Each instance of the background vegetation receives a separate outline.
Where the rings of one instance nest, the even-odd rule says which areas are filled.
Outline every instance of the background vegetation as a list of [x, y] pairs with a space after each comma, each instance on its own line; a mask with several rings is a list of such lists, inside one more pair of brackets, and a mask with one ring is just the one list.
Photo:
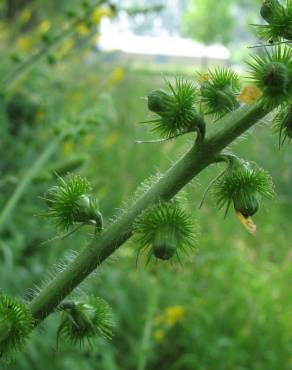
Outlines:
[[[273, 175], [278, 195], [276, 201], [266, 202], [255, 218], [259, 232], [255, 238], [245, 232], [231, 212], [225, 220], [209, 198], [199, 212], [198, 205], [207, 184], [220, 170], [220, 165], [211, 167], [186, 189], [187, 205], [199, 221], [201, 232], [197, 252], [181, 265], [159, 263], [146, 266], [142, 256], [136, 265], [137, 246], [130, 241], [106, 264], [79, 289], [104, 297], [112, 305], [116, 318], [115, 334], [111, 342], [100, 340], [94, 347], [77, 350], [61, 342], [57, 353], [56, 342], [57, 319], [50, 317], [33, 335], [26, 352], [19, 355], [11, 369], [74, 369], [127, 370], [136, 369], [201, 370], [287, 370], [292, 368], [292, 303], [290, 282], [292, 277], [291, 252], [292, 157], [290, 147], [286, 144], [279, 152], [277, 138], [266, 119], [231, 148], [245, 158], [256, 161]], [[190, 144], [184, 137], [158, 145], [137, 145], [134, 140], [151, 138], [144, 125], [138, 124], [148, 115], [145, 99], [149, 91], [162, 85], [162, 74], [146, 68], [142, 70], [132, 69], [130, 64], [110, 64], [92, 48], [97, 34], [85, 33], [86, 24], [77, 29], [70, 44], [67, 39], [54, 54], [56, 64], [48, 56], [34, 66], [28, 75], [1, 92], [0, 109], [0, 141], [1, 149], [0, 172], [0, 210], [4, 207], [27, 172], [43, 151], [68, 124], [71, 128], [80, 123], [86, 127], [80, 135], [67, 135], [56, 147], [51, 157], [35, 176], [7, 221], [1, 225], [0, 254], [0, 289], [10, 294], [30, 297], [30, 287], [40, 285], [48, 276], [48, 270], [66, 253], [80, 251], [88, 237], [89, 229], [66, 239], [45, 242], [56, 236], [53, 226], [48, 224], [45, 217], [46, 205], [41, 198], [49, 186], [56, 183], [55, 171], [63, 176], [70, 170], [86, 176], [92, 184], [106, 222], [117, 214], [143, 180], [158, 170], [163, 172]], [[65, 18], [64, 9], [52, 6], [53, 2], [33, 1], [21, 6], [15, 1], [13, 12], [7, 12], [7, 4], [13, 5], [14, 1], [1, 1], [2, 20], [0, 26], [1, 58], [0, 75], [2, 80], [17, 64], [17, 59], [29, 56], [37, 47], [42, 34], [61, 26]], [[196, 15], [185, 9], [185, 30], [190, 29], [193, 22], [197, 25], [192, 35], [206, 42], [218, 41], [207, 26], [203, 15], [198, 23], [195, 17], [208, 6], [211, 10], [216, 4], [221, 4], [220, 13], [209, 11], [209, 16], [228, 13], [225, 8], [234, 3], [251, 11], [251, 2], [231, 2], [191, 1], [198, 4]], [[218, 25], [230, 35], [221, 34], [219, 41], [230, 42], [236, 22], [232, 16], [226, 24], [220, 16]], [[50, 13], [43, 7], [49, 4], [51, 8]]]

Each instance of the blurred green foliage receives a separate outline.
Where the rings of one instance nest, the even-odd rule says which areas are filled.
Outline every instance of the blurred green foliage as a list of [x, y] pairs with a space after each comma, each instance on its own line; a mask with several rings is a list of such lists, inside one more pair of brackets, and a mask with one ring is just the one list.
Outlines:
[[222, 2], [214, 0], [192, 0], [188, 2], [184, 12], [183, 23], [183, 29], [186, 35], [207, 44], [220, 43], [227, 45], [238, 42], [238, 40], [245, 41], [251, 39], [251, 23], [258, 23], [253, 20], [258, 18], [257, 16], [261, 1], [259, 0], [235, 0], [237, 1], [226, 0]]
[[[287, 145], [279, 151], [277, 147], [277, 136], [267, 124], [268, 119], [232, 146], [241, 157], [256, 161], [273, 175], [278, 195], [275, 201], [265, 202], [255, 219], [258, 226], [258, 236], [252, 237], [243, 230], [232, 212], [223, 220], [223, 214], [217, 211], [211, 199], [207, 199], [202, 211], [197, 209], [207, 183], [222, 169], [217, 165], [212, 166], [185, 190], [189, 209], [196, 216], [202, 229], [198, 251], [181, 265], [160, 263], [145, 266], [143, 257], [136, 263], [137, 246], [131, 240], [80, 287], [79, 291], [98, 295], [111, 302], [117, 321], [114, 337], [109, 343], [101, 339], [91, 348], [77, 350], [63, 343], [56, 349], [56, 334], [59, 318], [52, 314], [33, 334], [26, 352], [20, 355], [8, 368], [17, 370], [40, 369], [71, 369], [130, 370], [134, 369], [201, 370], [288, 370], [292, 368], [292, 303], [290, 282], [292, 277], [291, 252], [292, 159], [291, 148]], [[73, 169], [75, 173], [86, 176], [91, 182], [107, 223], [120, 212], [140, 183], [147, 177], [165, 169], [191, 145], [191, 140], [184, 137], [161, 144], [137, 145], [134, 140], [152, 138], [143, 125], [137, 125], [148, 116], [145, 98], [150, 90], [160, 87], [163, 83], [160, 73], [132, 70], [130, 65], [111, 65], [101, 54], [80, 49], [53, 65], [39, 63], [27, 76], [10, 90], [2, 92], [0, 104], [1, 155], [0, 168], [0, 210], [4, 206], [16, 187], [43, 150], [54, 138], [63, 121], [69, 124], [87, 115], [92, 116], [90, 130], [76, 138], [67, 137], [30, 184], [1, 233], [0, 246], [0, 289], [9, 294], [29, 297], [49, 276], [49, 271], [67, 252], [80, 250], [86, 243], [90, 229], [86, 229], [70, 238], [43, 243], [55, 237], [54, 229], [38, 214], [46, 212], [46, 204], [41, 198], [48, 188], [56, 183], [55, 171], [65, 176], [69, 164], [77, 158], [83, 157]], [[5, 75], [11, 64], [6, 48], [1, 53], [1, 76]]]

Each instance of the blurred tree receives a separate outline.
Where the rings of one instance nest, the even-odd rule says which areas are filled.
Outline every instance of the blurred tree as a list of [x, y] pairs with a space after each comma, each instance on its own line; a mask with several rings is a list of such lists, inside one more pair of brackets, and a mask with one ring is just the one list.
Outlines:
[[204, 1], [192, 0], [185, 14], [185, 22], [186, 34], [207, 44], [218, 42], [225, 44], [229, 43], [231, 40], [231, 36], [234, 25], [234, 20], [231, 13], [231, 0], [226, 0], [223, 2], [219, 2], [216, 0], [202, 0]]
[[[242, 34], [242, 33], [238, 24], [244, 15], [245, 20], [250, 13], [255, 14], [260, 1], [258, 0], [236, 0], [238, 1], [225, 0], [224, 2], [215, 0], [191, 0], [185, 11], [183, 19], [183, 30], [185, 35], [208, 44], [210, 44], [218, 42], [226, 45], [237, 38], [235, 34], [235, 25], [236, 27], [236, 32]], [[245, 22], [243, 22], [245, 28]], [[249, 35], [246, 31], [246, 35]]]

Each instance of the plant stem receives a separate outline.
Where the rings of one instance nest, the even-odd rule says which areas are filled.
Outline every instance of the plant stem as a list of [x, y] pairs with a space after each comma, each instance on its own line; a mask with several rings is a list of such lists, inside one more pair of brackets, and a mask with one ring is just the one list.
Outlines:
[[213, 163], [220, 152], [234, 140], [267, 114], [261, 103], [254, 103], [256, 104], [244, 106], [224, 117], [216, 123], [216, 129], [208, 135], [204, 141], [199, 145], [195, 145], [177, 162], [166, 172], [162, 178], [158, 181], [145, 193], [120, 218], [99, 234], [98, 238], [94, 240], [80, 252], [75, 259], [44, 288], [33, 300], [29, 306], [35, 319], [40, 322], [55, 309], [62, 300], [90, 274], [99, 265], [106, 259], [127, 240], [132, 236], [132, 226], [134, 221], [139, 214], [148, 207], [161, 199], [169, 200], [206, 167]]
[[44, 165], [55, 151], [59, 144], [62, 140], [64, 135], [60, 134], [54, 138], [49, 144], [38, 158], [26, 173], [22, 180], [19, 183], [17, 187], [11, 196], [2, 210], [0, 214], [0, 233], [3, 228], [8, 220], [10, 215], [16, 206], [21, 197], [25, 191], [27, 187], [33, 179], [43, 167]]
[[147, 361], [147, 356], [149, 353], [151, 340], [151, 336], [153, 324], [153, 317], [155, 313], [157, 305], [158, 299], [158, 290], [157, 286], [153, 286], [149, 291], [149, 295], [147, 315], [145, 321], [145, 323], [142, 335], [141, 346], [140, 346], [138, 362], [137, 370], [144, 370], [146, 369]]

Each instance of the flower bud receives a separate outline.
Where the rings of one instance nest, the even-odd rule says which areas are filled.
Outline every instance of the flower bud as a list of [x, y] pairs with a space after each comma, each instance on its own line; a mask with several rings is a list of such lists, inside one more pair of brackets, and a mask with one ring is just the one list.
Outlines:
[[[199, 131], [200, 127], [197, 127], [194, 117], [199, 117], [196, 111], [195, 105], [197, 97], [197, 90], [192, 82], [177, 77], [175, 85], [173, 85], [167, 81], [167, 86], [170, 92], [165, 92], [164, 90], [160, 89], [152, 91], [148, 96], [148, 106], [149, 110], [157, 114], [159, 116], [143, 123], [151, 123], [153, 126], [152, 131], [158, 133], [165, 139], [169, 139], [191, 132]], [[200, 115], [200, 124], [203, 119]]]
[[260, 12], [261, 17], [267, 22], [270, 23], [273, 19], [275, 15], [275, 10], [281, 6], [278, 0], [264, 0], [264, 1], [261, 7]]
[[78, 344], [83, 345], [86, 340], [90, 341], [91, 339], [100, 335], [105, 338], [111, 338], [112, 334], [111, 328], [114, 326], [111, 309], [107, 302], [100, 298], [90, 296], [92, 297], [85, 297], [74, 302], [65, 303], [60, 305], [60, 308], [63, 312], [63, 317], [58, 330], [58, 337], [61, 335], [68, 339], [73, 344]]
[[148, 109], [153, 112], [158, 114], [164, 112], [166, 112], [169, 108], [169, 107], [172, 102], [171, 96], [163, 90], [162, 89], [158, 89], [153, 91], [149, 93], [148, 98]]
[[229, 163], [227, 168], [224, 173], [224, 176], [219, 177], [214, 186], [214, 195], [219, 208], [226, 206], [226, 210], [225, 214], [227, 214], [229, 207], [233, 203], [236, 214], [242, 224], [246, 227], [248, 231], [254, 234], [256, 230], [256, 228], [251, 218], [259, 209], [259, 198], [262, 196], [268, 198], [272, 198], [274, 195], [274, 186], [271, 178], [269, 174], [254, 163], [248, 162], [234, 156], [229, 156], [228, 159]]
[[259, 202], [256, 193], [252, 192], [243, 193], [239, 193], [239, 194], [234, 196], [233, 199], [234, 207], [236, 211], [241, 213], [244, 217], [248, 217], [253, 215], [258, 211], [259, 207]]
[[287, 46], [278, 45], [270, 51], [266, 51], [260, 55], [254, 56], [248, 64], [250, 67], [250, 80], [261, 90], [263, 94], [261, 97], [264, 107], [270, 109], [276, 106], [284, 103], [289, 100], [292, 88], [291, 79], [292, 57], [292, 50]]
[[24, 303], [12, 297], [0, 293], [0, 357], [4, 356], [3, 357], [8, 360], [12, 354], [20, 349], [24, 345], [27, 338], [34, 325], [34, 321], [31, 313]]
[[200, 91], [203, 103], [206, 110], [205, 114], [213, 114], [219, 118], [232, 111], [239, 107], [239, 103], [236, 99], [237, 93], [238, 95], [240, 85], [239, 78], [236, 73], [229, 69], [225, 68], [218, 68], [213, 71], [209, 71], [209, 73], [205, 75], [199, 75], [199, 83], [201, 84]]
[[60, 179], [61, 184], [57, 186], [53, 186], [47, 193], [45, 199], [49, 207], [48, 215], [55, 220], [56, 224], [62, 229], [68, 230], [72, 226], [77, 223], [90, 224], [94, 223], [98, 230], [102, 230], [102, 216], [98, 208], [98, 200], [90, 194], [90, 186], [87, 180], [79, 176], [73, 175], [66, 181], [61, 178]]
[[196, 225], [193, 219], [180, 205], [177, 201], [172, 201], [170, 202], [162, 202], [147, 209], [137, 218], [134, 224], [134, 233], [137, 241], [140, 245], [140, 250], [148, 251], [148, 261], [153, 257], [163, 260], [168, 260], [175, 256], [180, 257], [180, 253], [187, 253], [187, 250], [195, 248], [196, 244], [196, 233], [197, 235]]
[[88, 195], [83, 194], [79, 198], [76, 203], [77, 204], [76, 213], [74, 216], [74, 221], [78, 223], [89, 223], [90, 221], [94, 221], [99, 229], [101, 229], [103, 221], [102, 220], [102, 216], [98, 208], [98, 203], [95, 197], [91, 199]]
[[263, 84], [267, 90], [272, 93], [280, 93], [285, 92], [289, 84], [289, 71], [287, 67], [282, 63], [278, 62], [272, 62], [264, 66], [262, 78]]

